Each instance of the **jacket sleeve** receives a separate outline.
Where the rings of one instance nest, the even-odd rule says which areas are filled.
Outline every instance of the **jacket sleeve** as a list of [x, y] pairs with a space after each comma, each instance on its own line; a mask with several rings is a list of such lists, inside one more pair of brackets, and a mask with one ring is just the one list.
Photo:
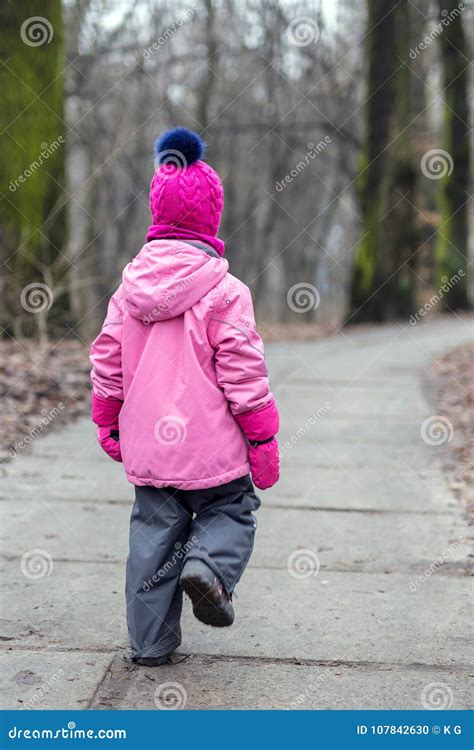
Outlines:
[[278, 430], [279, 423], [277, 410], [273, 396], [269, 389], [268, 373], [264, 357], [263, 341], [257, 332], [250, 290], [233, 276], [226, 284], [220, 292], [211, 312], [211, 317], [208, 328], [208, 336], [215, 353], [215, 363], [218, 383], [227, 398], [232, 414], [249, 440], [265, 440], [273, 436]]
[[92, 366], [91, 378], [93, 386], [93, 393], [101, 399], [107, 399], [123, 401], [122, 351], [121, 351], [123, 316], [123, 311], [121, 295], [121, 286], [110, 299], [106, 318], [101, 331], [92, 344], [89, 355]]

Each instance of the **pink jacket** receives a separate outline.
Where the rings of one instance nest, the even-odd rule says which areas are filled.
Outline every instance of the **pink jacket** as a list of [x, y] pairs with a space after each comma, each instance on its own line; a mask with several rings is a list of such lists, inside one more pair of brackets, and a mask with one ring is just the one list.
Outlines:
[[266, 440], [278, 431], [278, 414], [269, 388], [262, 341], [256, 330], [251, 296], [247, 287], [228, 272], [228, 262], [211, 251], [178, 240], [152, 240], [125, 268], [121, 285], [111, 298], [103, 328], [91, 346], [92, 376], [94, 397], [93, 418], [99, 424], [113, 424], [112, 413], [119, 414], [120, 450], [128, 480], [135, 485], [172, 486], [184, 489], [208, 488], [228, 482], [249, 473], [248, 444], [245, 437]]

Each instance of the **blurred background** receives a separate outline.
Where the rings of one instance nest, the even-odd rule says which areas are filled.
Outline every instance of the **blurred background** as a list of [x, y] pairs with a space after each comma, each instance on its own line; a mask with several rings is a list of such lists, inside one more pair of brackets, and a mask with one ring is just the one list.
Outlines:
[[153, 172], [153, 142], [164, 129], [182, 124], [200, 133], [208, 145], [207, 158], [223, 177], [227, 199], [220, 235], [225, 241], [232, 272], [250, 285], [263, 334], [277, 331], [280, 324], [334, 328], [351, 322], [397, 320], [466, 309], [470, 304], [469, 258], [473, 254], [472, 143], [474, 8], [472, 2], [415, 0], [137, 0], [131, 4], [117, 0], [26, 0], [1, 3], [0, 22], [2, 143], [0, 221], [3, 336], [18, 341], [32, 338], [41, 345], [65, 336], [88, 343], [95, 334], [124, 265], [141, 249], [149, 222], [148, 188]]
[[[238, 605], [244, 616], [224, 647], [204, 633], [189, 641], [192, 657], [163, 679], [183, 680], [190, 698], [218, 707], [461, 708], [468, 705], [466, 643], [470, 624], [467, 587], [469, 530], [458, 508], [474, 510], [474, 352], [472, 326], [474, 231], [473, 190], [474, 0], [2, 0], [0, 7], [0, 265], [0, 468], [1, 544], [4, 670], [13, 707], [172, 707], [156, 703], [156, 678], [131, 671], [121, 654], [125, 633], [120, 597], [131, 491], [118, 464], [101, 455], [88, 415], [44, 441], [44, 432], [90, 410], [89, 346], [101, 326], [109, 298], [120, 282], [122, 268], [142, 249], [150, 222], [148, 191], [154, 169], [153, 142], [166, 129], [182, 125], [198, 132], [208, 145], [207, 159], [222, 175], [226, 197], [221, 231], [231, 271], [251, 287], [259, 329], [267, 346], [273, 392], [281, 409], [282, 480], [260, 512], [259, 547]], [[259, 587], [258, 611], [250, 596]]]

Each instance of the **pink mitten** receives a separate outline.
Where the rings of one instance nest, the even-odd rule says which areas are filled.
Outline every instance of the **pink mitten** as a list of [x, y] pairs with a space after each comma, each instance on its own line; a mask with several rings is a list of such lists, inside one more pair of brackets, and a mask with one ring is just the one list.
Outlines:
[[274, 436], [279, 430], [279, 413], [272, 397], [271, 400], [260, 409], [235, 415], [235, 419], [244, 433], [249, 443], [249, 461], [251, 469], [252, 478], [256, 486], [260, 489], [266, 489], [274, 485], [279, 480], [279, 452], [277, 440]]
[[257, 444], [251, 443], [249, 449], [249, 460], [253, 482], [260, 489], [264, 490], [269, 488], [275, 484], [279, 478], [279, 452], [277, 439], [273, 438], [268, 442]]
[[115, 461], [122, 462], [118, 429], [118, 425], [104, 426], [97, 426], [97, 435], [98, 441], [103, 450]]
[[105, 399], [92, 392], [92, 420], [98, 425], [97, 430], [97, 435], [98, 441], [104, 451], [115, 461], [122, 462], [119, 437], [119, 429], [118, 418], [123, 402], [116, 399]]

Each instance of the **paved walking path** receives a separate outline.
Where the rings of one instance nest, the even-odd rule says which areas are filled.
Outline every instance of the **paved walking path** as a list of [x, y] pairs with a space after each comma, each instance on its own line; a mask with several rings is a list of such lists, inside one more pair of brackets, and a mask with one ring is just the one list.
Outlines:
[[389, 326], [371, 331], [349, 330], [326, 341], [276, 344], [266, 347], [273, 385], [282, 413], [282, 481], [264, 494], [255, 551], [237, 592], [235, 626], [218, 631], [196, 623], [186, 601], [180, 663], [152, 670], [134, 667], [127, 661], [123, 585], [132, 489], [123, 478], [121, 467], [108, 460], [96, 445], [93, 427], [86, 418], [34, 442], [32, 451], [6, 465], [0, 489], [2, 590], [0, 648], [4, 681], [1, 704], [5, 707], [72, 708], [152, 708], [166, 701], [191, 708], [419, 708], [429, 705], [459, 709], [468, 706], [469, 642], [471, 615], [467, 570], [469, 529], [460, 509], [446, 487], [440, 468], [446, 445], [429, 445], [440, 438], [432, 419], [421, 432], [424, 421], [435, 414], [422, 392], [422, 379], [436, 355], [473, 337], [469, 321], [449, 320], [410, 327]]

